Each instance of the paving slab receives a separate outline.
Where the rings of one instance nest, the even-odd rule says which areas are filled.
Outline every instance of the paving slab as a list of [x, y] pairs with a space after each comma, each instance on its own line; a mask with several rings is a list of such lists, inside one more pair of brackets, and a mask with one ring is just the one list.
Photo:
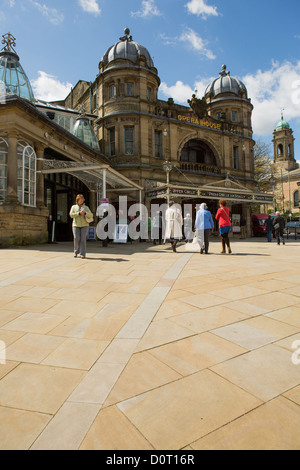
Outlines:
[[298, 427], [300, 415], [300, 241], [291, 241], [280, 247], [263, 239], [232, 240], [233, 255], [220, 255], [220, 241], [212, 239], [209, 255], [201, 254], [183, 243], [179, 244], [177, 253], [173, 253], [170, 246], [141, 243], [103, 247], [97, 242], [88, 243], [87, 259], [74, 259], [72, 242], [1, 250], [0, 275], [0, 450], [139, 450], [266, 449], [300, 450]]

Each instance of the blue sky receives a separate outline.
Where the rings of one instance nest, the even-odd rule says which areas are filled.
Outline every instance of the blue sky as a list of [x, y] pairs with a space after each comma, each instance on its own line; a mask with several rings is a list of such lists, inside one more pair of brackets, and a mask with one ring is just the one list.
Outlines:
[[300, 162], [300, 0], [252, 0], [247, 2], [239, 0], [0, 0], [0, 35], [10, 32], [16, 37], [16, 49], [20, 57], [22, 65], [31, 81], [36, 98], [54, 100], [64, 98], [79, 79], [93, 81], [98, 73], [98, 63], [108, 48], [122, 36], [125, 27], [129, 27], [134, 40], [147, 48], [152, 56], [162, 83], [159, 94], [160, 99], [174, 98], [176, 102], [184, 105], [196, 88], [201, 98], [206, 87], [221, 71], [222, 64], [226, 64], [232, 75], [241, 79], [245, 84], [254, 107], [253, 126], [255, 137], [271, 145], [273, 131], [281, 115], [281, 110], [294, 131], [296, 158]]

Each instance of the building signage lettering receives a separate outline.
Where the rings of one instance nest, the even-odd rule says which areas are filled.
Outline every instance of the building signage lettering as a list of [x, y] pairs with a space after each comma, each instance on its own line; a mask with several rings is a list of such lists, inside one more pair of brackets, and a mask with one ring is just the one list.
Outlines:
[[253, 200], [253, 196], [251, 195], [242, 194], [225, 192], [204, 191], [203, 191], [199, 191], [199, 196], [206, 197], [217, 198], [217, 199], [221, 198], [230, 199], [238, 199], [249, 200]]
[[185, 195], [197, 196], [198, 195], [198, 191], [196, 190], [190, 190], [175, 188], [171, 188], [171, 192], [172, 194]]
[[[250, 201], [254, 203], [272, 203], [273, 199], [272, 196], [264, 195], [257, 195], [238, 193], [233, 193], [225, 191], [205, 191], [188, 189], [178, 188], [170, 188], [170, 194], [174, 195], [183, 196], [192, 196], [197, 197], [210, 198], [215, 200], [221, 199]], [[156, 190], [158, 191], [153, 191], [148, 194], [148, 198], [162, 197], [166, 197], [167, 193], [167, 190]]]
[[178, 115], [178, 120], [181, 121], [185, 122], [202, 126], [207, 127], [214, 129], [221, 130], [221, 124], [216, 123], [209, 121], [206, 119], [199, 119], [196, 117], [192, 117], [188, 116]]

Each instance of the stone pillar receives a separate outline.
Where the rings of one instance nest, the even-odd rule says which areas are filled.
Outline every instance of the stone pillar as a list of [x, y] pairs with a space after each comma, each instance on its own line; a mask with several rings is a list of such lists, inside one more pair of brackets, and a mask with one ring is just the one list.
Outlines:
[[44, 175], [38, 172], [42, 170], [43, 166], [44, 151], [45, 147], [41, 144], [36, 144], [35, 147], [37, 160], [37, 164], [36, 169], [37, 169], [36, 180], [36, 206], [40, 208], [45, 207], [44, 194]]
[[251, 208], [250, 204], [248, 205], [246, 205], [243, 212], [247, 222], [246, 227], [246, 236], [248, 237], [252, 237], [251, 220]]
[[17, 186], [18, 180], [18, 172], [17, 151], [17, 147], [18, 141], [17, 134], [11, 133], [8, 136], [8, 150], [7, 173], [7, 192], [6, 203], [13, 204], [18, 204], [18, 190]]

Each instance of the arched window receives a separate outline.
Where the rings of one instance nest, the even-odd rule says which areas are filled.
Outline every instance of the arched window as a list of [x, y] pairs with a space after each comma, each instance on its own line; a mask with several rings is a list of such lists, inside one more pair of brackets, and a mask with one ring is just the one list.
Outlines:
[[294, 206], [295, 208], [299, 207], [299, 190], [296, 190], [294, 193]]
[[281, 144], [279, 144], [277, 150], [278, 157], [282, 157], [283, 155], [283, 145]]
[[6, 197], [7, 189], [7, 165], [8, 145], [7, 140], [4, 138], [0, 137], [0, 204], [1, 204], [5, 201]]
[[217, 165], [216, 159], [213, 152], [207, 144], [199, 140], [189, 140], [185, 145], [182, 150], [181, 155], [181, 162], [202, 163], [208, 165]]
[[25, 142], [19, 140], [18, 145], [18, 199], [23, 205], [35, 207], [36, 205], [36, 155], [34, 149], [29, 145]]

